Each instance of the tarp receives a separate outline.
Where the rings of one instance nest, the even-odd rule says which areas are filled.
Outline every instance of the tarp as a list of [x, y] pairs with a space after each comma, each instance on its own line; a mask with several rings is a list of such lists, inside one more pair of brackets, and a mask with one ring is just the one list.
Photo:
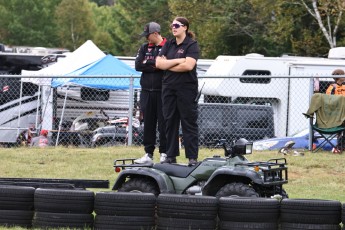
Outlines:
[[[95, 62], [81, 68], [65, 75], [66, 76], [80, 76], [82, 77], [62, 78], [54, 78], [52, 82], [52, 87], [56, 87], [70, 84], [77, 85], [94, 88], [103, 89], [115, 90], [122, 89], [128, 89], [130, 82], [129, 76], [136, 77], [135, 79], [134, 77], [133, 88], [140, 88], [140, 84], [139, 79], [141, 73], [134, 70], [134, 69], [112, 55], [108, 55], [103, 58]], [[106, 78], [99, 77], [91, 78], [84, 78], [81, 76], [102, 76], [100, 75], [109, 76]], [[117, 76], [117, 78], [108, 78], [111, 76]]]
[[22, 78], [22, 81], [31, 82], [36, 84], [45, 85], [50, 85], [51, 79], [45, 77], [50, 76], [63, 76], [74, 71], [84, 67], [92, 63], [97, 61], [106, 56], [91, 40], [86, 41], [86, 42], [73, 52], [68, 54], [65, 58], [60, 58], [57, 63], [55, 63], [47, 67], [37, 71], [27, 71], [23, 70], [21, 74], [23, 76], [35, 76], [35, 78]]

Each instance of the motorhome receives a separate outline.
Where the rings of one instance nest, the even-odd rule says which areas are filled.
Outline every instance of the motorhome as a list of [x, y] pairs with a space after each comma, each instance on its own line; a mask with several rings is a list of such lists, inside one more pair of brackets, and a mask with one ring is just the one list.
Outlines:
[[269, 105], [273, 107], [274, 115], [274, 124], [275, 136], [280, 137], [288, 136], [296, 133], [304, 129], [308, 128], [308, 122], [301, 113], [305, 113], [309, 107], [309, 101], [312, 94], [316, 89], [314, 88], [318, 83], [320, 92], [324, 92], [326, 87], [333, 81], [331, 74], [333, 70], [338, 68], [345, 69], [345, 47], [340, 47], [329, 50], [328, 58], [321, 58], [303, 57], [284, 55], [280, 57], [268, 57], [258, 54], [250, 54], [242, 56], [218, 56], [203, 76], [199, 80], [199, 87], [203, 87], [200, 102], [211, 103], [237, 103], [265, 105]]

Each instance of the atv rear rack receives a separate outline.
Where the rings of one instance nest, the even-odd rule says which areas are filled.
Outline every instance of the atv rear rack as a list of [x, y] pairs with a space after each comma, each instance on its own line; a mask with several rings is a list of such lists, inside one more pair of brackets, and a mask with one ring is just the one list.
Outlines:
[[236, 163], [235, 166], [246, 166], [260, 169], [263, 173], [264, 179], [263, 177], [263, 181], [265, 185], [279, 185], [283, 184], [288, 183], [288, 178], [287, 165], [286, 167], [287, 162], [285, 158], [278, 158], [274, 159], [271, 159], [265, 162], [256, 162], [240, 163]]
[[148, 164], [137, 164], [133, 161], [137, 158], [125, 158], [123, 159], [118, 159], [114, 161], [114, 168], [121, 168], [122, 170], [128, 167], [132, 167], [130, 168], [137, 167], [152, 167], [153, 165], [152, 163]]

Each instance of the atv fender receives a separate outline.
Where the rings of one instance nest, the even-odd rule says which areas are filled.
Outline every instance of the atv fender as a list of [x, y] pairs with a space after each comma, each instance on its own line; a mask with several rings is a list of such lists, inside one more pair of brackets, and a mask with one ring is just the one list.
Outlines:
[[221, 187], [226, 184], [234, 182], [242, 182], [248, 184], [253, 181], [256, 184], [263, 184], [263, 181], [259, 174], [253, 171], [238, 169], [222, 167], [222, 168], [217, 169], [210, 177], [205, 184], [202, 190], [203, 195], [215, 195], [220, 188]]
[[120, 173], [112, 189], [113, 190], [118, 190], [126, 180], [128, 178], [134, 177], [138, 178], [143, 177], [148, 177], [153, 179], [158, 184], [160, 191], [160, 193], [175, 193], [175, 189], [173, 184], [170, 178], [163, 172], [162, 171], [147, 167], [139, 167], [137, 168], [128, 168]]

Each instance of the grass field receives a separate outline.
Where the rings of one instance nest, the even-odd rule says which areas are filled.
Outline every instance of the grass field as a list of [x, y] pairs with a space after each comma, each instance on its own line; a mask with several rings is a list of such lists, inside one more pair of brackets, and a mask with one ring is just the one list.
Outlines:
[[[143, 153], [143, 147], [114, 147], [90, 149], [88, 148], [66, 148], [62, 147], [42, 149], [34, 148], [6, 148], [0, 149], [1, 163], [1, 177], [8, 177], [61, 178], [109, 180], [111, 188], [117, 176], [114, 171], [113, 164], [114, 160], [118, 158], [135, 158], [140, 157]], [[345, 202], [345, 153], [338, 155], [327, 152], [323, 152], [311, 153], [306, 151], [304, 156], [294, 156], [288, 155], [284, 156], [275, 152], [256, 152], [246, 157], [252, 161], [265, 161], [272, 158], [286, 157], [289, 169], [288, 168], [289, 183], [284, 187], [291, 198], [330, 199]], [[223, 149], [200, 149], [199, 160], [214, 155], [223, 155]], [[178, 162], [183, 163], [187, 162], [184, 156], [184, 152], [182, 149]], [[158, 154], [155, 154], [155, 162], [158, 162]]]

